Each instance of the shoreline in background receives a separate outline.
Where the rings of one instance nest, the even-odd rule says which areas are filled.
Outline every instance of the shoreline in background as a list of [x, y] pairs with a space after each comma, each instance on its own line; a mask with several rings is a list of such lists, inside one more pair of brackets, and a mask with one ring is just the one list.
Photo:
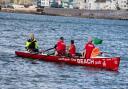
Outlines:
[[14, 8], [16, 9], [10, 8], [1, 8], [0, 12], [4, 12], [15, 13], [24, 13], [33, 14], [44, 15], [59, 16], [69, 16], [74, 17], [89, 18], [104, 19], [108, 19], [123, 20], [128, 20], [128, 11], [122, 10], [87, 10], [81, 9], [83, 10], [77, 9], [73, 9], [57, 8], [45, 8], [44, 7], [43, 12], [37, 12], [37, 8]]

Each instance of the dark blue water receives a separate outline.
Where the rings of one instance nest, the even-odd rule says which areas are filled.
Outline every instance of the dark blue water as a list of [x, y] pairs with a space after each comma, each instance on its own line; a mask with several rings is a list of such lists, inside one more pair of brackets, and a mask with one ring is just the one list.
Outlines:
[[[120, 20], [114, 20], [94, 19], [77, 18], [71, 17], [52, 16], [32, 15], [28, 14], [0, 13], [0, 89], [128, 89], [128, 21]], [[71, 41], [69, 40], [74, 39], [77, 47], [77, 51], [80, 52], [83, 48], [86, 42], [88, 37], [97, 37], [103, 39], [103, 44], [97, 46], [103, 51], [110, 52], [109, 56], [121, 56], [121, 61], [118, 73], [116, 72], [108, 71], [103, 69], [99, 69], [87, 67], [73, 66], [48, 62], [38, 61], [35, 65], [29, 60], [24, 60], [24, 58], [16, 57], [15, 54], [15, 50], [24, 50], [24, 43], [28, 37], [28, 36], [32, 31], [35, 35], [35, 36], [38, 41], [39, 47], [44, 50], [53, 47], [59, 37], [63, 36], [67, 45]]]

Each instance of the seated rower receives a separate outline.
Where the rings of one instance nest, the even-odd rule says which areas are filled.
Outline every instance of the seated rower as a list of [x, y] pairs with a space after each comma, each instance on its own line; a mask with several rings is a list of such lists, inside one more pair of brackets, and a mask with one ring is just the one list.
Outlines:
[[83, 57], [87, 59], [91, 58], [91, 55], [92, 51], [95, 47], [93, 43], [92, 44], [92, 39], [89, 39], [87, 43], [86, 43], [84, 48]]
[[38, 45], [33, 33], [30, 34], [30, 39], [28, 39], [25, 43], [25, 47], [27, 51], [32, 52], [38, 52]]
[[65, 38], [61, 37], [60, 38], [57, 42], [55, 46], [55, 55], [58, 56], [65, 56], [66, 52], [66, 45], [64, 41], [64, 39]]
[[71, 42], [69, 46], [68, 53], [70, 57], [75, 57], [76, 53], [76, 48], [74, 44], [74, 40], [71, 40]]

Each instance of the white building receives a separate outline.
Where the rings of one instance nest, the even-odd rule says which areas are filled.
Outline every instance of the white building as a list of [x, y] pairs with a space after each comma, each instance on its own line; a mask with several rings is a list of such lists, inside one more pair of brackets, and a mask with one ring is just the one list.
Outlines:
[[114, 0], [87, 0], [85, 9], [94, 10], [115, 10], [116, 9], [116, 5], [115, 7], [116, 4], [116, 1]]
[[[96, 0], [86, 0], [85, 9], [92, 10], [96, 9], [97, 7], [95, 1]], [[98, 8], [99, 8], [99, 7], [98, 6]]]
[[62, 1], [61, 0], [57, 0], [55, 1], [59, 4], [57, 5], [61, 5], [62, 3]]
[[118, 5], [120, 9], [128, 9], [128, 0], [118, 0], [117, 6]]
[[73, 0], [73, 4], [74, 8], [83, 9], [85, 9], [86, 1], [87, 0]]
[[42, 7], [49, 7], [50, 5], [50, 1], [48, 0], [37, 0], [37, 6]]
[[110, 10], [117, 10], [117, 0], [111, 0], [110, 5], [109, 11]]
[[80, 9], [97, 10], [117, 10], [118, 8], [123, 9], [128, 9], [128, 0], [74, 0], [74, 7], [78, 7]]
[[115, 0], [96, 0], [96, 2], [95, 0], [96, 10], [116, 10], [116, 5], [117, 1]]

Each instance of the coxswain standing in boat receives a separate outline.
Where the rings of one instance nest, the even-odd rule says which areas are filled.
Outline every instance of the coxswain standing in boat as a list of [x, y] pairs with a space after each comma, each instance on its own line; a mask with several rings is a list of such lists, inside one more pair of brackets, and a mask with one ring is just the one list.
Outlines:
[[89, 39], [87, 43], [85, 45], [83, 55], [84, 58], [89, 59], [91, 56], [92, 52], [95, 47], [93, 43], [92, 44], [92, 39]]
[[55, 55], [60, 56], [65, 56], [66, 52], [66, 45], [64, 41], [64, 39], [65, 38], [61, 37], [60, 38], [57, 42], [55, 46]]
[[39, 50], [38, 49], [38, 45], [33, 33], [30, 34], [30, 39], [28, 39], [25, 43], [25, 47], [27, 51], [32, 52], [38, 52]]
[[71, 40], [71, 42], [69, 46], [68, 53], [70, 57], [75, 57], [76, 53], [76, 47], [74, 43], [74, 40]]

